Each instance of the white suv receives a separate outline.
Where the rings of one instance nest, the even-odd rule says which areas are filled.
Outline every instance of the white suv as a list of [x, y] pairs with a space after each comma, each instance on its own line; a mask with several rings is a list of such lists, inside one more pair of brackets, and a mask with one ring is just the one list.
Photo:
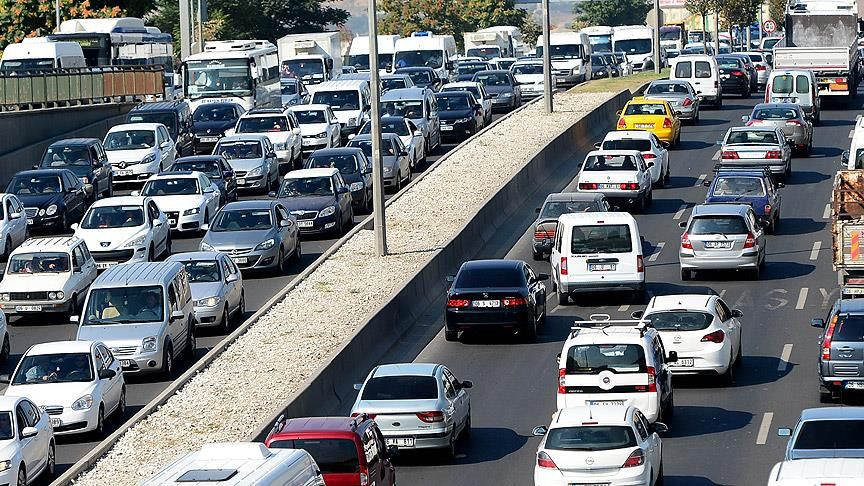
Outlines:
[[250, 110], [238, 119], [234, 132], [237, 135], [262, 135], [267, 137], [274, 146], [278, 161], [279, 169], [279, 175], [283, 175], [291, 170], [302, 168], [302, 136], [299, 123], [293, 111], [276, 108], [262, 108]]
[[644, 320], [612, 320], [605, 314], [590, 315], [590, 321], [576, 321], [559, 357], [559, 367], [557, 395], [557, 409], [581, 406], [634, 406], [643, 412], [651, 424], [663, 417], [670, 417], [674, 412], [674, 398], [668, 362], [678, 361], [677, 353], [673, 351], [667, 356], [659, 333]]
[[656, 485], [661, 483], [663, 478], [662, 453], [662, 442], [658, 434], [668, 431], [666, 424], [658, 423], [650, 424], [642, 412], [632, 406], [609, 406], [605, 407], [574, 407], [554, 412], [549, 427], [541, 426], [534, 429], [534, 435], [543, 437], [538, 449], [534, 475], [534, 486], [565, 486], [577, 484], [618, 486], [631, 485]]

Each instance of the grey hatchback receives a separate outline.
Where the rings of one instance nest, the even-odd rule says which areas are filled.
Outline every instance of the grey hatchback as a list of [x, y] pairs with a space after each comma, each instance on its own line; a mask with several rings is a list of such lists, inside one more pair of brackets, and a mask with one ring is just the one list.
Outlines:
[[611, 211], [610, 206], [603, 194], [591, 193], [566, 192], [549, 194], [541, 207], [536, 209], [538, 216], [534, 224], [533, 249], [533, 260], [542, 260], [551, 253], [553, 242], [555, 238], [558, 221], [558, 217], [566, 213], [597, 212]]
[[820, 401], [826, 403], [841, 397], [842, 392], [855, 391], [864, 391], [864, 329], [864, 299], [856, 298], [839, 298], [834, 304], [825, 319], [812, 319], [811, 326], [823, 329], [819, 342], [818, 372], [820, 383]]
[[688, 221], [680, 223], [680, 227], [686, 230], [681, 237], [679, 260], [682, 281], [695, 278], [697, 271], [721, 269], [734, 270], [747, 270], [757, 281], [765, 261], [765, 248], [766, 238], [764, 230], [758, 222], [754, 211], [750, 205], [735, 203], [715, 203], [695, 206]]
[[741, 118], [748, 126], [780, 128], [793, 148], [800, 153], [809, 156], [812, 150], [813, 132], [812, 124], [799, 105], [794, 103], [761, 103], [756, 105], [750, 115], [746, 115]]

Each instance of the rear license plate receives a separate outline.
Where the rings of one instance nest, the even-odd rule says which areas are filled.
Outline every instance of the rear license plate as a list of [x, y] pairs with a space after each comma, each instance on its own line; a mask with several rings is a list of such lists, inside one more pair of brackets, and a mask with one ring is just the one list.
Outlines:
[[692, 358], [680, 358], [676, 361], [671, 363], [672, 366], [687, 367], [693, 367], [694, 365], [694, 359]]
[[309, 228], [313, 227], [314, 223], [314, 222], [310, 220], [311, 221], [298, 221], [297, 223], [299, 228]]
[[130, 360], [120, 360], [120, 366], [123, 368], [130, 368], [132, 365], [132, 361]]
[[607, 264], [588, 264], [589, 271], [616, 271], [616, 264], [612, 263]]
[[127, 170], [116, 170], [113, 172], [115, 176], [125, 176], [132, 175], [132, 170]]
[[246, 257], [231, 257], [234, 262], [238, 264], [245, 264], [248, 262], [248, 258]]
[[42, 306], [40, 305], [16, 305], [15, 310], [19, 312], [38, 312], [42, 310]]
[[393, 445], [399, 447], [414, 447], [415, 442], [415, 438], [409, 437], [402, 438], [396, 437], [398, 438], [386, 438], [385, 441], [387, 446]]
[[654, 124], [653, 123], [649, 124], [642, 123], [642, 124], [637, 123], [636, 125], [635, 123], [635, 128], [647, 129], [654, 128]]
[[441, 125], [440, 128], [443, 131], [451, 131], [453, 130], [453, 126], [445, 125]]
[[32, 218], [28, 218], [27, 220], [27, 224], [29, 225], [33, 225], [34, 224], [34, 220]]
[[620, 184], [598, 184], [598, 188], [601, 189], [620, 189]]
[[102, 270], [107, 269], [112, 266], [117, 264], [113, 262], [96, 262], [96, 267], [98, 270]]
[[844, 388], [846, 389], [859, 390], [864, 390], [864, 381], [850, 381], [844, 383]]
[[499, 300], [477, 300], [473, 302], [473, 306], [480, 308], [495, 308], [500, 307], [501, 304]]
[[782, 97], [777, 101], [784, 103], [795, 103], [797, 102], [797, 98], [793, 97]]
[[58, 427], [62, 426], [62, 420], [58, 418], [50, 418], [52, 427]]
[[177, 220], [175, 219], [168, 219], [169, 225], [174, 226], [177, 224]]
[[623, 406], [626, 402], [623, 400], [606, 400], [600, 401], [592, 400], [587, 403], [593, 406]]
[[218, 137], [201, 137], [199, 140], [204, 143], [213, 143], [218, 141]]
[[764, 152], [738, 152], [738, 154], [739, 158], [744, 159], [762, 159], [766, 156]]
[[716, 241], [706, 241], [704, 244], [705, 248], [716, 249], [730, 249], [732, 246], [732, 242]]

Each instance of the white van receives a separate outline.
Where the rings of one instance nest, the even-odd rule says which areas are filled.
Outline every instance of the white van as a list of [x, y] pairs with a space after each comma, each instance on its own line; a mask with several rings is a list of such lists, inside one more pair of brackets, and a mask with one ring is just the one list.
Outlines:
[[25, 38], [22, 42], [8, 45], [3, 51], [3, 55], [0, 59], [0, 71], [19, 71], [64, 68], [82, 68], [87, 66], [80, 44], [76, 42], [60, 42], [50, 41], [45, 38]]
[[[562, 31], [550, 33], [550, 58], [553, 71], [554, 81], [558, 87], [572, 86], [591, 79], [591, 58], [592, 48], [588, 34], [582, 32]], [[537, 38], [536, 49], [538, 58], [543, 58], [543, 34]]]
[[850, 143], [849, 150], [843, 152], [841, 156], [842, 168], [848, 170], [859, 170], [864, 169], [864, 117], [857, 119]]
[[559, 305], [567, 305], [571, 296], [582, 293], [618, 290], [632, 292], [635, 301], [644, 297], [645, 283], [645, 270], [643, 256], [642, 239], [635, 218], [627, 212], [593, 212], [589, 213], [570, 213], [560, 216], [550, 257], [552, 269], [552, 286], [557, 296]]
[[206, 444], [198, 451], [191, 452], [177, 459], [148, 480], [143, 481], [139, 486], [160, 486], [177, 484], [187, 486], [205, 486], [217, 483], [221, 486], [324, 486], [325, 484], [318, 467], [311, 455], [304, 450], [294, 449], [268, 449], [263, 443], [237, 442], [225, 443]]
[[772, 468], [768, 481], [767, 486], [809, 486], [820, 485], [843, 486], [860, 486], [864, 477], [864, 458], [813, 458], [790, 460], [778, 463]]
[[370, 102], [371, 93], [368, 81], [357, 79], [339, 80], [329, 81], [307, 87], [311, 98], [310, 103], [329, 105], [339, 122], [341, 128], [342, 142], [347, 141], [349, 135], [356, 134], [363, 125], [369, 119], [371, 107]]
[[821, 103], [818, 93], [818, 85], [813, 71], [807, 70], [773, 70], [766, 84], [765, 103], [795, 103], [799, 105], [807, 117], [812, 120], [813, 124], [818, 124], [821, 117]]
[[718, 109], [722, 107], [723, 97], [719, 71], [715, 57], [707, 55], [683, 55], [673, 59], [670, 74], [670, 79], [687, 81], [692, 85], [700, 99], [700, 103], [709, 103]]

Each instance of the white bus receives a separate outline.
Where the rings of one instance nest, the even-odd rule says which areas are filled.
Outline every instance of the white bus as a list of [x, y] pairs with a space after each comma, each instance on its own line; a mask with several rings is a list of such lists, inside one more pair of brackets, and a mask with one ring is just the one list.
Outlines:
[[266, 40], [231, 40], [205, 42], [204, 51], [187, 57], [183, 64], [183, 92], [193, 111], [201, 104], [211, 102], [234, 102], [240, 104], [247, 110], [259, 107], [281, 107], [281, 95], [279, 79], [279, 63], [276, 46]]

